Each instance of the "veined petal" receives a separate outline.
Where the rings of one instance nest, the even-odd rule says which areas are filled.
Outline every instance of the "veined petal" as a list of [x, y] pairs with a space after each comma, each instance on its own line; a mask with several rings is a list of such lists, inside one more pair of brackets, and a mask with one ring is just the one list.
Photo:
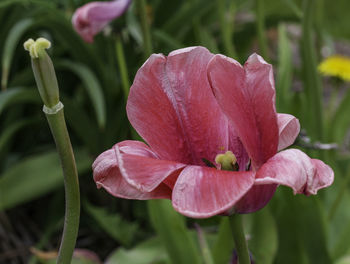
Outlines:
[[243, 68], [237, 61], [222, 55], [216, 55], [210, 62], [208, 66], [208, 74], [212, 89], [222, 109], [234, 126], [236, 131], [252, 161], [253, 168], [257, 169], [266, 161], [277, 152], [278, 142], [278, 137], [277, 114], [275, 108], [275, 93], [272, 66], [264, 61], [260, 56], [253, 54], [249, 58]]
[[306, 154], [299, 150], [295, 149], [289, 149], [278, 153], [264, 164], [259, 170], [256, 175], [256, 179], [255, 184], [259, 185], [262, 184], [279, 184], [287, 186], [293, 189], [294, 194], [300, 193], [307, 194], [316, 194], [317, 190], [329, 186], [333, 181], [333, 177], [334, 177], [332, 169], [319, 160], [310, 159]]
[[206, 73], [207, 65], [213, 55], [207, 49], [200, 47], [193, 47], [174, 51], [167, 57], [160, 55], [152, 55], [139, 70], [131, 87], [127, 105], [127, 111], [130, 122], [136, 130], [145, 140], [158, 156], [164, 160], [171, 160], [182, 163], [204, 165], [203, 158], [213, 162], [218, 152], [227, 150], [228, 144], [228, 123], [217, 103], [211, 91]]
[[252, 186], [254, 182], [254, 177], [255, 173], [251, 171], [247, 172], [235, 172], [218, 170], [213, 168], [197, 166], [188, 166], [182, 171], [177, 180], [173, 190], [172, 201], [174, 208], [179, 212], [184, 215], [195, 218], [207, 218], [224, 212], [232, 208], [235, 204]]
[[119, 169], [114, 149], [109, 149], [98, 156], [92, 165], [94, 178], [98, 188], [102, 187], [108, 192], [112, 195], [118, 197], [128, 199], [148, 200], [149, 199], [170, 199], [171, 195], [171, 189], [164, 184], [160, 184], [157, 188], [150, 192], [143, 192], [128, 184], [126, 180], [122, 176]]
[[319, 189], [327, 187], [332, 184], [334, 176], [332, 169], [321, 161], [316, 159], [310, 159], [306, 154], [299, 150], [295, 149], [290, 149], [278, 153], [270, 159], [257, 171], [256, 176], [255, 184], [248, 192], [235, 206], [235, 211], [239, 213], [252, 213], [264, 207], [270, 200], [273, 196], [278, 185], [284, 185], [292, 188], [295, 194], [306, 194], [304, 195], [316, 194]]
[[72, 18], [72, 22], [75, 29], [80, 36], [87, 42], [93, 42], [93, 37], [98, 33], [112, 20], [122, 15], [129, 6], [132, 0], [114, 0], [116, 1], [95, 2], [91, 2], [77, 9], [74, 14]]
[[166, 178], [170, 176], [174, 177], [174, 174], [179, 174], [181, 169], [186, 166], [185, 164], [174, 162], [173, 161], [159, 160], [151, 151], [148, 146], [143, 143], [139, 142], [137, 147], [133, 142], [133, 146], [123, 146], [115, 145], [113, 150], [115, 150], [120, 172], [122, 173], [124, 179], [131, 185], [143, 192], [150, 192], [157, 188]]
[[279, 113], [277, 117], [278, 124], [279, 130], [279, 139], [278, 150], [281, 150], [293, 144], [300, 131], [300, 125], [299, 120], [292, 115], [286, 114], [281, 114]]
[[310, 178], [307, 184], [307, 187], [305, 191], [305, 194], [310, 195], [308, 194], [313, 194], [313, 195], [317, 194], [318, 190], [329, 186], [333, 183], [334, 177], [334, 173], [332, 169], [330, 167], [320, 160], [316, 159], [311, 159], [311, 161], [316, 171], [314, 177]]

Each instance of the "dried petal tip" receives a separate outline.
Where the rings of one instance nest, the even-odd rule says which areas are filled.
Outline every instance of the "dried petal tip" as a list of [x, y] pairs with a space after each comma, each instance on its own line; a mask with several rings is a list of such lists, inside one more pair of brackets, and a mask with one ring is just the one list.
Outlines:
[[224, 154], [218, 154], [215, 159], [215, 161], [216, 163], [221, 165], [221, 168], [222, 170], [235, 171], [237, 170], [236, 165], [237, 159], [235, 155], [230, 151], [228, 151]]
[[44, 50], [50, 48], [51, 46], [51, 42], [44, 38], [38, 38], [35, 42], [34, 40], [30, 38], [24, 44], [24, 49], [28, 51], [29, 51], [30, 55], [32, 59], [37, 58], [39, 58], [39, 56]]

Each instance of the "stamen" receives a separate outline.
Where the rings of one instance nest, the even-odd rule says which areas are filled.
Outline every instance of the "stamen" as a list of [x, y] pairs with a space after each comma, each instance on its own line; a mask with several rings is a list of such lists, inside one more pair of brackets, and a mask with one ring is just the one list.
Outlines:
[[46, 49], [50, 48], [51, 44], [47, 39], [43, 38], [39, 38], [35, 41], [32, 39], [28, 39], [24, 44], [24, 49], [28, 51], [29, 51], [31, 57], [34, 59], [34, 58], [38, 58], [40, 54], [41, 53]]
[[237, 159], [235, 155], [230, 151], [228, 151], [224, 154], [218, 154], [215, 159], [215, 161], [216, 163], [221, 165], [221, 169], [223, 170], [232, 171], [238, 171], [239, 167], [238, 169]]

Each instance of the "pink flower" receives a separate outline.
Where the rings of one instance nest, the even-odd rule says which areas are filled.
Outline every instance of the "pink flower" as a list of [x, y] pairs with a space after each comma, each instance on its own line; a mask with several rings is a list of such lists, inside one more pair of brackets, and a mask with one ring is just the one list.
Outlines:
[[[167, 57], [154, 53], [137, 72], [127, 103], [127, 114], [132, 125], [148, 144], [136, 141], [122, 141], [100, 155], [93, 164], [94, 178], [98, 187], [103, 187], [113, 196], [130, 199], [171, 199], [174, 208], [183, 215], [196, 218], [204, 218], [232, 212], [247, 213], [256, 211], [265, 206], [272, 197], [278, 184], [290, 186], [295, 193], [316, 194], [318, 189], [329, 186], [333, 180], [333, 171], [321, 161], [312, 159], [299, 150], [293, 149], [277, 152], [293, 143], [299, 132], [299, 122], [295, 117], [285, 114], [277, 114], [275, 108], [275, 91], [271, 65], [267, 64], [260, 56], [253, 54], [243, 67], [235, 60], [219, 55], [214, 55], [201, 46], [172, 51]], [[237, 157], [238, 171], [230, 171], [220, 170], [220, 165], [212, 167], [218, 154], [224, 153], [229, 150]]]
[[97, 2], [91, 2], [77, 9], [72, 18], [72, 21], [74, 28], [81, 37], [87, 42], [92, 43], [95, 35], [101, 31], [109, 22], [117, 18], [123, 14], [129, 6], [132, 0], [113, 0], [115, 1]]

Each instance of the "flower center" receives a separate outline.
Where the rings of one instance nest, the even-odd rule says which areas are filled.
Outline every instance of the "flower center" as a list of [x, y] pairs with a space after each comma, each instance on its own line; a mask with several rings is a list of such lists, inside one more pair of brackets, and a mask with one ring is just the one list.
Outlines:
[[221, 165], [221, 170], [234, 171], [238, 171], [239, 167], [238, 165], [236, 156], [230, 151], [225, 152], [227, 153], [222, 154], [218, 154], [215, 159], [215, 161], [216, 163]]

